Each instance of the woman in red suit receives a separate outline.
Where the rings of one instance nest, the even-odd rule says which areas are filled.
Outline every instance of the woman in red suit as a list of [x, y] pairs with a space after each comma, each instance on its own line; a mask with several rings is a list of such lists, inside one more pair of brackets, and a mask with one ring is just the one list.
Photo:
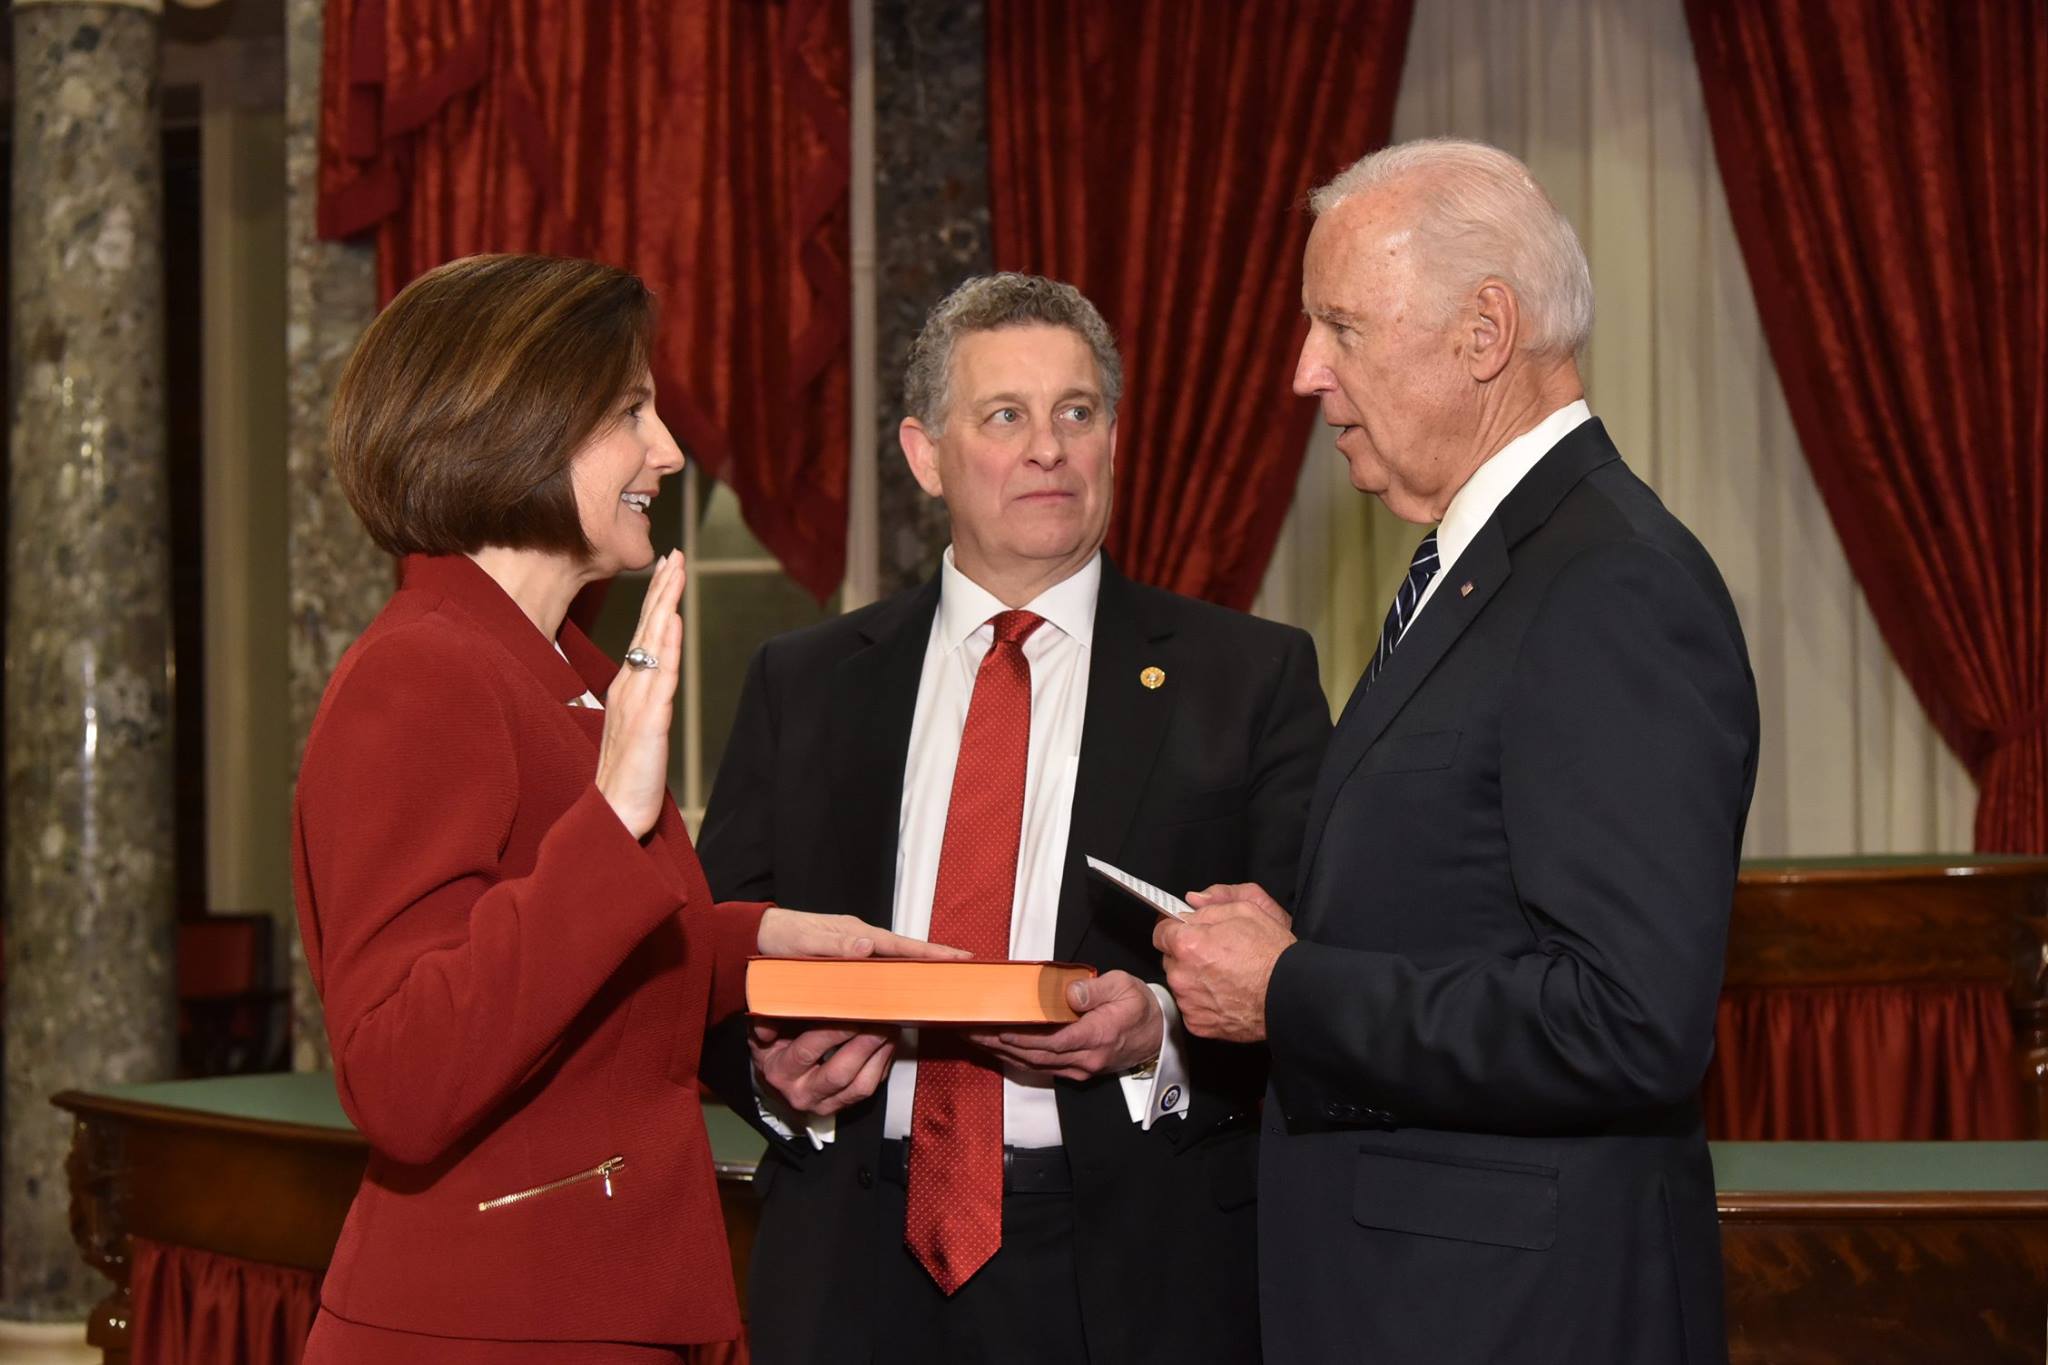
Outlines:
[[[685, 1345], [735, 1338], [740, 1325], [696, 1080], [705, 1028], [740, 1009], [748, 955], [935, 951], [856, 920], [713, 901], [665, 779], [680, 652], [681, 555], [655, 566], [623, 670], [564, 618], [580, 587], [654, 561], [646, 504], [684, 458], [657, 415], [649, 376], [650, 296], [632, 274], [586, 262], [501, 255], [456, 261], [412, 283], [368, 329], [341, 379], [331, 431], [335, 474], [374, 540], [403, 561], [400, 589], [336, 669], [310, 734], [298, 783], [294, 833], [297, 906], [311, 971], [321, 993], [342, 1103], [373, 1151], [328, 1272], [306, 1362], [597, 1365], [675, 1361]], [[862, 1071], [847, 1100], [880, 1078], [888, 1052], [846, 1050]]]

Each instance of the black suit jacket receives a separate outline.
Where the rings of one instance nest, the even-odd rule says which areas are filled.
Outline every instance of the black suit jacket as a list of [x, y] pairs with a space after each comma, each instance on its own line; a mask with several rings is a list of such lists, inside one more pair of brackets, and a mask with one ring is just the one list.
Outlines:
[[1585, 422], [1526, 475], [1453, 566], [1373, 686], [1355, 694], [1332, 739], [1312, 804], [1295, 909], [1298, 942], [1280, 957], [1268, 993], [1272, 1075], [1261, 1158], [1262, 1307], [1268, 1365], [1334, 1360], [1649, 1364], [1724, 1360], [1721, 1272], [1712, 1174], [1694, 1095], [1709, 1059], [1730, 906], [1759, 745], [1756, 696], [1736, 611], [1708, 554], [1620, 460], [1599, 421]]
[[[1149, 912], [1086, 873], [1084, 855], [1099, 855], [1154, 883], [1182, 892], [1220, 881], [1259, 880], [1282, 895], [1292, 888], [1308, 797], [1330, 728], [1311, 641], [1303, 632], [1129, 582], [1105, 560], [1096, 617], [1081, 754], [1054, 956], [1163, 981]], [[836, 620], [772, 640], [754, 659], [702, 829], [699, 852], [714, 887], [812, 911], [854, 913], [886, 926], [891, 918], [903, 779], [922, 666], [940, 591], [937, 581]], [[1104, 1362], [1238, 1362], [1256, 1358], [1255, 1114], [1264, 1084], [1264, 1050], [1196, 1041], [1189, 1052], [1191, 1111], [1144, 1131], [1131, 1121], [1118, 1081], [1058, 1082], [1056, 1098], [1075, 1183], [1078, 1284], [1092, 1359]], [[764, 1204], [751, 1277], [751, 1347], [761, 1365], [870, 1361], [876, 1258], [904, 1254], [900, 1228], [880, 1227], [874, 1185], [882, 1119], [880, 1095], [839, 1115], [837, 1141], [820, 1151], [775, 1139], [763, 1168]], [[744, 1054], [728, 1045], [722, 1085], [750, 1115]], [[1156, 665], [1166, 676], [1157, 690], [1142, 686], [1140, 672]]]

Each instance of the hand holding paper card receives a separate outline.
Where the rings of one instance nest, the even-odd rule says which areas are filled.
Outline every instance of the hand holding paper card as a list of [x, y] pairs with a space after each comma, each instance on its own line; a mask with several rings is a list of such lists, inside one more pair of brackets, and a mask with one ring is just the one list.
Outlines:
[[1179, 897], [1150, 884], [1096, 857], [1090, 856], [1086, 860], [1090, 869], [1111, 883], [1158, 912], [1184, 921], [1194, 913], [1193, 908]]

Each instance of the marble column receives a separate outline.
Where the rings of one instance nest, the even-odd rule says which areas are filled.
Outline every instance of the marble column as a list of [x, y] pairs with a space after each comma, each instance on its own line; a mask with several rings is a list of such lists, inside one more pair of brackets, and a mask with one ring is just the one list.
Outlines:
[[174, 1065], [172, 757], [161, 216], [160, 41], [157, 4], [17, 0], [13, 8], [14, 98], [11, 300], [12, 411], [6, 640], [5, 1079], [0, 1317], [33, 1322], [81, 1319], [108, 1284], [82, 1261], [70, 1235], [64, 1163], [72, 1125], [47, 1100], [63, 1088], [168, 1078]]
[[[342, 654], [389, 596], [394, 583], [392, 562], [370, 542], [332, 477], [325, 428], [338, 374], [376, 309], [375, 256], [368, 244], [324, 242], [316, 236], [318, 134], [324, 5], [321, 0], [285, 0], [286, 68], [288, 499], [287, 551], [291, 629], [288, 649], [295, 766], [328, 678]], [[302, 944], [292, 935], [294, 1067], [306, 1071], [331, 1064], [317, 997], [307, 976]]]
[[907, 471], [897, 438], [902, 412], [902, 378], [908, 348], [930, 308], [963, 279], [992, 269], [988, 203], [984, 41], [985, 9], [982, 0], [874, 0], [879, 420], [878, 458], [879, 588], [882, 595], [920, 581], [934, 570], [949, 537], [943, 506], [923, 493]]

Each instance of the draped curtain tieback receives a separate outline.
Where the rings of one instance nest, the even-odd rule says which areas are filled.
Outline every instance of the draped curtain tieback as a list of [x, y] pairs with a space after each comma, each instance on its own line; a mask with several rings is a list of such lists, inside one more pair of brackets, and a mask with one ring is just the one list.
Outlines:
[[2048, 730], [2048, 704], [2043, 704], [1994, 730], [1993, 750], [2003, 749], [2023, 739], [2032, 738]]

